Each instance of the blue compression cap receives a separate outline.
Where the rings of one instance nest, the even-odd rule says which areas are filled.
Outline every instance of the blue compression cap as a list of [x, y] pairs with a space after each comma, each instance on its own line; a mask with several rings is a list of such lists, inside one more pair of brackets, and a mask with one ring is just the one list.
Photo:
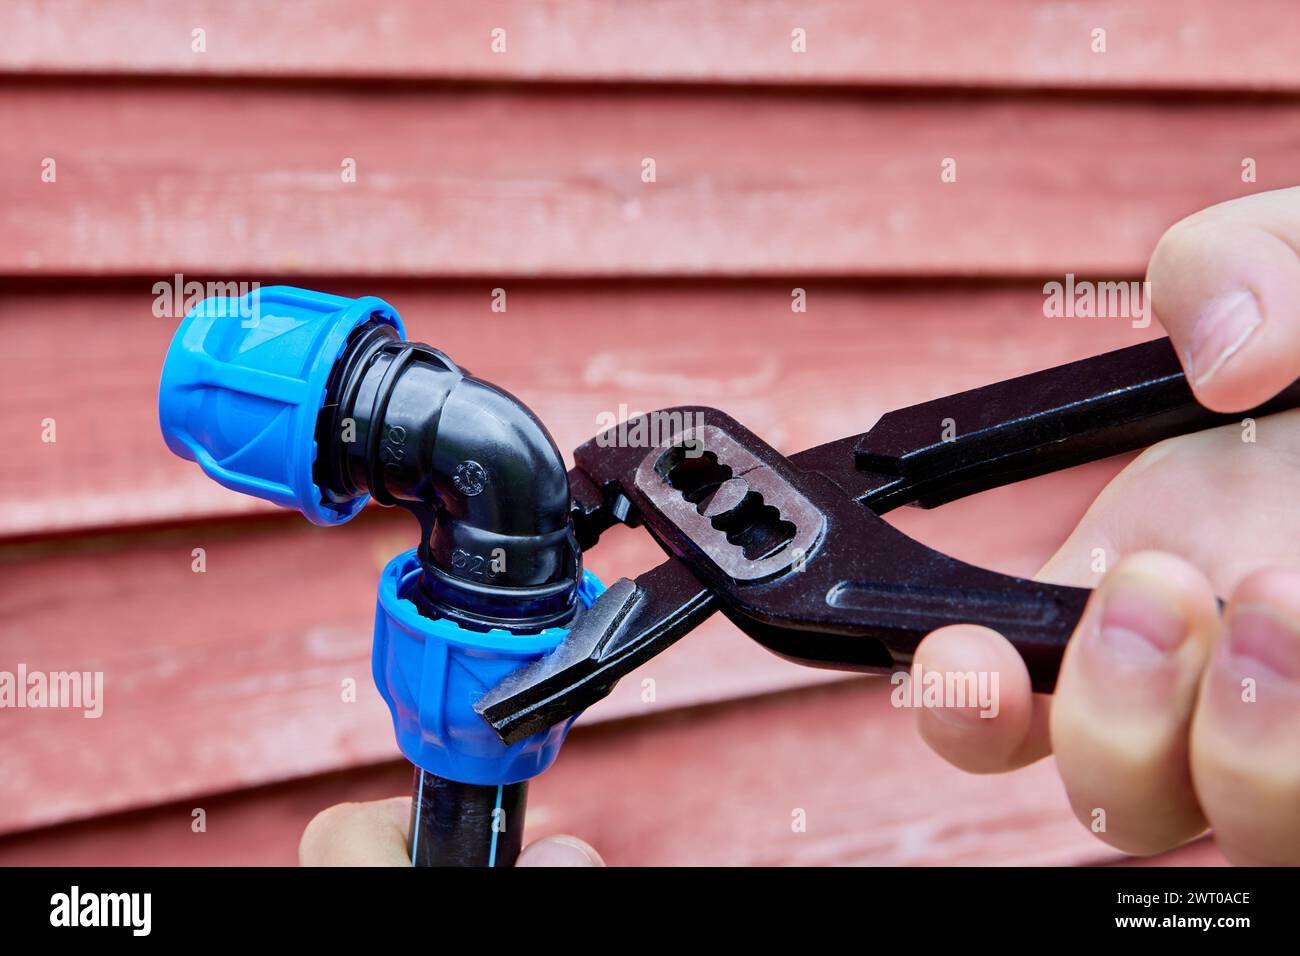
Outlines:
[[347, 521], [362, 508], [369, 496], [362, 494], [342, 503], [325, 502], [311, 475], [316, 455], [315, 427], [332, 367], [343, 351], [352, 330], [372, 319], [391, 325], [405, 339], [401, 318], [389, 304], [375, 297], [353, 299], [281, 286], [261, 288], [239, 298], [210, 297], [197, 305], [180, 323], [166, 357], [159, 392], [159, 417], [165, 442], [176, 455], [198, 462], [209, 477], [228, 488], [300, 510], [313, 524], [332, 525]]
[[[440, 777], [463, 783], [486, 785], [508, 784], [530, 779], [552, 765], [574, 717], [511, 745], [503, 744], [488, 724], [473, 710], [473, 704], [505, 675], [554, 651], [568, 631], [557, 627], [525, 635], [502, 629], [478, 631], [463, 628], [449, 620], [424, 618], [405, 596], [415, 587], [421, 570], [415, 550], [400, 554], [385, 567], [380, 580], [372, 663], [374, 681], [392, 713], [399, 748], [413, 764]], [[593, 574], [585, 571], [577, 595], [588, 608], [605, 588]]]

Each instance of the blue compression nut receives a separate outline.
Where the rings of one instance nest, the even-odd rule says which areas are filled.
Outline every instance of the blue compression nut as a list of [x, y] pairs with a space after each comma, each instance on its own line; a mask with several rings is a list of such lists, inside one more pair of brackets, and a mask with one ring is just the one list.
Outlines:
[[325, 502], [311, 474], [316, 455], [315, 427], [331, 371], [354, 328], [372, 319], [391, 325], [405, 339], [401, 318], [389, 304], [373, 296], [355, 299], [281, 286], [260, 288], [241, 298], [211, 297], [198, 304], [182, 319], [165, 359], [159, 394], [159, 416], [165, 443], [178, 456], [198, 462], [209, 477], [228, 488], [297, 509], [316, 525], [335, 525], [351, 519], [369, 499], [364, 493], [342, 503]]
[[[414, 549], [396, 556], [385, 568], [380, 579], [372, 664], [375, 682], [392, 713], [399, 748], [412, 763], [426, 771], [456, 782], [485, 785], [510, 784], [533, 778], [552, 765], [574, 717], [511, 745], [502, 743], [488, 724], [474, 711], [473, 704], [505, 675], [556, 650], [568, 629], [555, 627], [527, 635], [500, 629], [477, 631], [464, 628], [447, 619], [433, 620], [422, 616], [405, 596], [416, 584], [421, 569]], [[587, 608], [606, 589], [594, 575], [585, 571], [577, 595]]]

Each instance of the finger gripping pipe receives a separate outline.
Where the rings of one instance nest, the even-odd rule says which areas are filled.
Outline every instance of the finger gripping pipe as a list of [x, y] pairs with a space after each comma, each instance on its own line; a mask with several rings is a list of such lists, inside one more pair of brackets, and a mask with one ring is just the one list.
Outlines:
[[524, 782], [553, 763], [569, 722], [506, 747], [473, 710], [473, 703], [504, 675], [555, 650], [571, 621], [603, 588], [583, 570], [570, 516], [570, 492], [562, 457], [543, 425], [521, 402], [495, 386], [468, 374], [435, 348], [409, 341], [393, 307], [376, 298], [350, 299], [285, 287], [267, 287], [239, 299], [209, 298], [182, 319], [165, 361], [159, 395], [160, 422], [167, 446], [226, 487], [298, 509], [313, 523], [331, 526], [354, 518], [368, 498], [410, 511], [420, 522], [418, 546], [394, 558], [381, 574], [373, 656], [374, 679], [393, 716], [399, 749], [418, 767], [412, 837], [414, 862], [509, 865], [520, 834], [502, 842], [498, 828], [522, 821]]

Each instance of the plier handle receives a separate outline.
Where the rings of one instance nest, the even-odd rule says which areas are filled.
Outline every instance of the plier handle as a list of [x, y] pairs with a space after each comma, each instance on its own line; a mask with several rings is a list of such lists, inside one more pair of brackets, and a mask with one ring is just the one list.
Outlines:
[[609, 693], [619, 678], [668, 647], [719, 609], [753, 639], [784, 658], [810, 666], [879, 673], [907, 667], [920, 640], [936, 628], [959, 622], [986, 625], [1007, 637], [1024, 657], [1036, 691], [1052, 691], [1063, 654], [1091, 592], [992, 572], [934, 550], [889, 525], [880, 515], [906, 503], [930, 508], [984, 490], [1147, 446], [1162, 439], [1300, 406], [1300, 381], [1250, 412], [1223, 415], [1196, 403], [1169, 339], [1160, 339], [887, 413], [868, 431], [785, 457], [729, 416], [714, 408], [687, 406], [650, 413], [602, 434], [578, 448], [570, 478], [575, 529], [585, 550], [612, 524], [644, 525], [669, 557], [634, 580], [620, 579], [576, 620], [557, 652], [505, 677], [475, 707], [506, 743], [518, 740], [577, 713]]

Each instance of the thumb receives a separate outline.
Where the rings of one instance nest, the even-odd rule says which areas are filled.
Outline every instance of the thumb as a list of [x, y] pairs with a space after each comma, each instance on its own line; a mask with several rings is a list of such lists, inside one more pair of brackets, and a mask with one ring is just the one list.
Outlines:
[[1198, 400], [1211, 409], [1227, 412], [1242, 411], [1266, 401], [1300, 377], [1300, 187], [1252, 195], [1211, 207], [1178, 222], [1166, 232], [1155, 249], [1147, 271], [1154, 313], [1171, 337]]

